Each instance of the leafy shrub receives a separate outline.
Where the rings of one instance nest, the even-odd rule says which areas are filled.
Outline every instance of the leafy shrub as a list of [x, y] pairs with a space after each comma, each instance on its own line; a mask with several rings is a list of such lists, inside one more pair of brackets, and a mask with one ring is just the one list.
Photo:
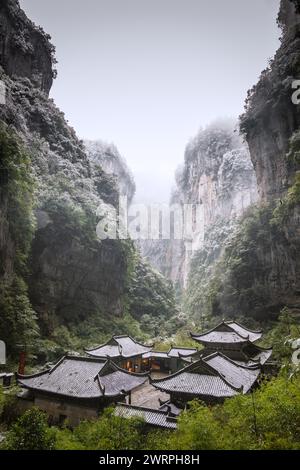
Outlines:
[[[12, 256], [12, 270], [4, 277], [0, 278], [0, 308], [1, 314], [0, 337], [6, 340], [8, 354], [16, 354], [16, 343], [23, 344], [30, 343], [38, 334], [38, 328], [36, 320], [36, 315], [32, 308], [28, 297], [27, 286], [24, 279], [27, 273], [27, 263], [35, 226], [35, 220], [33, 215], [34, 199], [33, 193], [34, 189], [34, 180], [31, 174], [31, 166], [30, 157], [13, 131], [4, 125], [0, 123], [0, 168], [6, 169], [8, 176], [7, 184], [0, 188], [0, 195], [6, 202], [7, 212], [6, 217], [9, 229], [9, 235], [13, 244], [14, 252], [9, 256]], [[0, 266], [4, 265], [6, 253], [0, 252]]]
[[4, 448], [7, 450], [52, 450], [55, 445], [55, 431], [49, 428], [47, 422], [47, 417], [44, 413], [34, 407], [33, 409], [29, 410], [20, 418], [17, 421], [10, 429], [4, 443]]
[[66, 429], [57, 432], [57, 449], [62, 450], [70, 449], [85, 450], [133, 450], [142, 448], [143, 444], [143, 432], [144, 424], [142, 420], [136, 419], [126, 419], [113, 415], [113, 409], [106, 409], [98, 420], [94, 422], [83, 422], [72, 432]]

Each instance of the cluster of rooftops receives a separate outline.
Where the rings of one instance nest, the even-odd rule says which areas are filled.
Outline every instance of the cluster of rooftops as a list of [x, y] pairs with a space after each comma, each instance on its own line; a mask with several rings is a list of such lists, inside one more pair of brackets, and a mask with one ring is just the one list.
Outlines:
[[[261, 374], [265, 370], [272, 353], [272, 349], [263, 349], [255, 344], [262, 336], [262, 331], [253, 331], [233, 321], [223, 321], [213, 329], [202, 334], [191, 334], [191, 338], [197, 343], [202, 345], [202, 349], [173, 347], [167, 352], [154, 351], [153, 345], [148, 346], [140, 343], [129, 336], [114, 336], [104, 344], [86, 352], [87, 356], [64, 356], [54, 367], [30, 376], [18, 376], [18, 382], [23, 389], [29, 393], [33, 399], [43, 397], [44, 400], [59, 400], [99, 410], [110, 403], [116, 404], [115, 412], [118, 416], [129, 417], [141, 417], [150, 425], [172, 429], [176, 427], [176, 418], [191, 400], [198, 399], [208, 404], [220, 403], [225, 399], [250, 392], [256, 385]], [[143, 387], [146, 383], [158, 390], [167, 394], [169, 399], [154, 409], [131, 405], [131, 393]], [[150, 376], [153, 371], [162, 373], [155, 380]], [[128, 396], [130, 403], [125, 403]]]

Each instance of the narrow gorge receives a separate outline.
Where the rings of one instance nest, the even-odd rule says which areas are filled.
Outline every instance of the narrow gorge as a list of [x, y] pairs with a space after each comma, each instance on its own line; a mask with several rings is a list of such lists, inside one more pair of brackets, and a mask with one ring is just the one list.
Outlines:
[[194, 235], [196, 242], [193, 252], [187, 250], [191, 240], [144, 243], [143, 253], [162, 272], [174, 282], [182, 302], [185, 313], [199, 322], [212, 316], [247, 319], [262, 322], [276, 319], [283, 308], [287, 307], [298, 316], [299, 312], [299, 284], [299, 106], [292, 103], [293, 83], [298, 76], [299, 66], [299, 3], [288, 0], [282, 0], [278, 21], [282, 32], [281, 45], [270, 65], [261, 75], [259, 82], [249, 91], [245, 106], [245, 112], [236, 126], [227, 122], [217, 122], [203, 130], [187, 145], [183, 167], [178, 170], [176, 177], [176, 189], [171, 199], [171, 204], [200, 204], [202, 208], [202, 229]]
[[6, 103], [0, 106], [1, 132], [1, 158], [0, 249], [1, 315], [0, 338], [10, 332], [7, 340], [8, 352], [14, 354], [20, 345], [32, 344], [33, 339], [46, 338], [38, 348], [46, 354], [58, 345], [71, 348], [92, 341], [99, 341], [99, 330], [104, 337], [115, 329], [126, 332], [132, 328], [137, 328], [143, 314], [153, 315], [158, 325], [173, 316], [176, 311], [171, 285], [141, 259], [130, 240], [105, 240], [100, 243], [96, 238], [97, 208], [103, 202], [117, 206], [120, 193], [124, 188], [131, 199], [135, 190], [134, 183], [116, 148], [111, 148], [100, 143], [86, 144], [78, 139], [74, 130], [68, 125], [63, 114], [48, 96], [55, 75], [55, 50], [48, 35], [28, 19], [16, 0], [7, 0], [0, 3], [0, 78], [6, 89]]
[[134, 199], [136, 185], [130, 170], [115, 145], [100, 141], [81, 141], [48, 94], [56, 73], [55, 49], [46, 33], [27, 18], [16, 0], [6, 0], [0, 5], [0, 78], [6, 89], [6, 103], [0, 107], [1, 131], [1, 204], [0, 209], [1, 305], [3, 319], [0, 332], [11, 331], [10, 351], [15, 354], [18, 344], [32, 343], [33, 338], [41, 339], [46, 357], [48, 349], [64, 346], [65, 338], [70, 349], [99, 339], [99, 327], [103, 338], [116, 329], [126, 332], [133, 328], [141, 337], [162, 337], [175, 334], [179, 310], [187, 320], [198, 323], [216, 316], [246, 319], [263, 322], [276, 319], [283, 307], [299, 312], [299, 107], [292, 103], [292, 83], [299, 71], [299, 18], [297, 1], [283, 0], [278, 20], [282, 30], [281, 46], [256, 86], [249, 92], [244, 115], [239, 120], [221, 119], [202, 129], [187, 143], [183, 164], [176, 172], [175, 186], [170, 199], [170, 206], [189, 204], [199, 206], [201, 222], [192, 239], [143, 241], [135, 245], [132, 240], [96, 240], [97, 208], [103, 203], [118, 207], [119, 195], [126, 195], [130, 204]]
[[[300, 450], [300, 0], [251, 1], [233, 0], [162, 0], [91, 0], [87, 3], [70, 0], [0, 0], [0, 455], [4, 451], [40, 451], [73, 450], [84, 452], [85, 466], [90, 462], [135, 468], [138, 463], [203, 464], [201, 450], [283, 450]], [[39, 23], [49, 28], [60, 53]], [[48, 452], [47, 460], [60, 453]], [[11, 465], [15, 454], [7, 453]]]

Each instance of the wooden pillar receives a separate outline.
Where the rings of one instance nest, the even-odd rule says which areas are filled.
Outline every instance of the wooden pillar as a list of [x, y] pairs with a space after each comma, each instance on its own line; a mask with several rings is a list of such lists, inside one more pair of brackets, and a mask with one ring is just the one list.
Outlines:
[[26, 352], [24, 351], [22, 351], [19, 356], [19, 364], [18, 373], [19, 375], [23, 375], [25, 374], [26, 356]]

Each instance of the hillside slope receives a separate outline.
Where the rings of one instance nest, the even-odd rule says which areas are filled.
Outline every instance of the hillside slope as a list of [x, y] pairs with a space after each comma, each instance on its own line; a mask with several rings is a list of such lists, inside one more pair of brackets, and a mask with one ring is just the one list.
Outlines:
[[[100, 204], [107, 203], [117, 207], [119, 195], [118, 183], [114, 175], [106, 173], [98, 161], [93, 161], [87, 154], [83, 143], [66, 121], [64, 115], [48, 96], [52, 82], [56, 75], [54, 49], [45, 33], [31, 22], [21, 10], [17, 0], [5, 0], [0, 3], [0, 80], [6, 85], [6, 104], [0, 106], [1, 134], [0, 241], [2, 322], [0, 328], [0, 337], [7, 340], [9, 351], [14, 351], [16, 344], [30, 342], [33, 335], [38, 335], [38, 326], [44, 337], [51, 338], [58, 327], [75, 328], [77, 333], [88, 340], [90, 324], [95, 324], [99, 331], [99, 336], [111, 333], [117, 328], [115, 320], [121, 319], [130, 313], [132, 288], [137, 283], [135, 273], [141, 262], [130, 240], [106, 240], [99, 242], [96, 235], [97, 218], [96, 211]], [[167, 316], [171, 316], [175, 309], [172, 291], [168, 284], [148, 267], [148, 274], [157, 278], [157, 283], [153, 285], [158, 291], [147, 293], [150, 303], [153, 296], [161, 300], [162, 309]], [[137, 318], [137, 299], [134, 295], [134, 313]], [[154, 314], [160, 315], [160, 304], [158, 300]], [[134, 183], [130, 180], [128, 190], [132, 195]], [[138, 281], [142, 287], [144, 280], [141, 276]], [[15, 336], [8, 335], [11, 330], [16, 332]], [[22, 293], [22, 301], [17, 305]], [[27, 322], [30, 315], [30, 328]], [[83, 331], [78, 333], [80, 325]]]

